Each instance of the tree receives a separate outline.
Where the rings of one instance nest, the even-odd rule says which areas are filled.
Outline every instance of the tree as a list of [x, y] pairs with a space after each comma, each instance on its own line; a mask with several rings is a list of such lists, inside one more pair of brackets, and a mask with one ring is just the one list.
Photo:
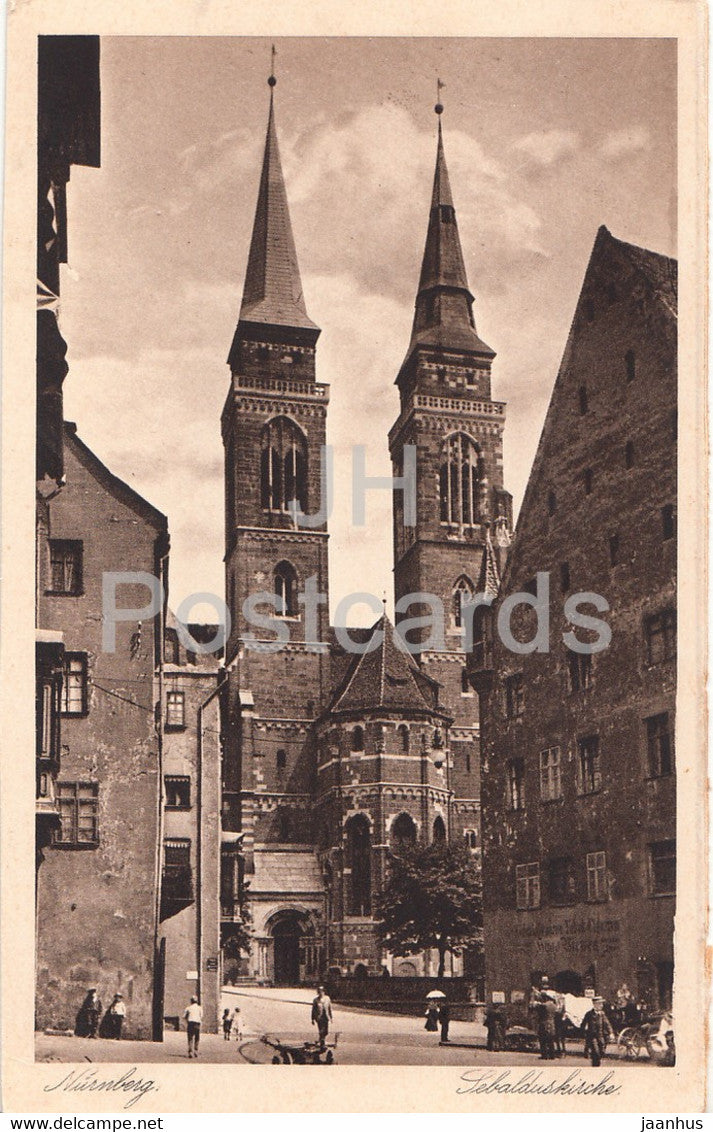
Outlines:
[[482, 943], [482, 895], [479, 870], [474, 859], [466, 846], [435, 842], [427, 846], [416, 844], [404, 847], [398, 854], [391, 854], [389, 876], [379, 903], [379, 940], [382, 946], [398, 956], [410, 955], [429, 948], [437, 949], [439, 956], [438, 977], [443, 978], [447, 951], [458, 952], [464, 947], [480, 947]]

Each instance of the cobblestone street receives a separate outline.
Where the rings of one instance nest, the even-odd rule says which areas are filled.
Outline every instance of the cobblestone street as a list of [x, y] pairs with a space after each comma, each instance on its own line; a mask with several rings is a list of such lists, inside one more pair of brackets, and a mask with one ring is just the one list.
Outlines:
[[[475, 1065], [544, 1067], [538, 1056], [530, 1053], [491, 1053], [485, 1050], [485, 1029], [476, 1023], [452, 1022], [449, 1046], [440, 1046], [438, 1034], [425, 1032], [421, 1018], [391, 1015], [335, 1005], [330, 1043], [337, 1033], [336, 1060], [338, 1064], [431, 1065], [465, 1067]], [[310, 1006], [313, 990], [300, 988], [251, 988], [223, 990], [223, 1004], [241, 1011], [241, 1038], [225, 1042], [222, 1035], [202, 1034], [198, 1062], [242, 1065], [271, 1063], [274, 1051], [259, 1040], [264, 1035], [278, 1036], [298, 1044], [314, 1039], [315, 1030], [310, 1024]], [[79, 1062], [164, 1063], [187, 1060], [186, 1033], [166, 1030], [164, 1043], [102, 1040], [37, 1034], [36, 1057], [38, 1061]], [[551, 1065], [590, 1068], [583, 1055], [581, 1042], [572, 1042], [571, 1053]], [[648, 1064], [647, 1058], [635, 1063], [618, 1059], [614, 1050], [603, 1064], [603, 1069], [615, 1062], [619, 1066]]]

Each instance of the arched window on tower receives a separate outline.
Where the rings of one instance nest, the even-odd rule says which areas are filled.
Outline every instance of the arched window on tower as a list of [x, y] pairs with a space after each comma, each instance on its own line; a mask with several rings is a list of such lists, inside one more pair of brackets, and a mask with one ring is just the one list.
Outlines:
[[471, 581], [465, 576], [461, 576], [457, 581], [453, 590], [453, 603], [452, 607], [453, 621], [454, 626], [459, 629], [464, 628], [466, 623], [465, 614], [465, 610], [466, 606], [472, 603], [474, 592], [474, 587]]
[[464, 433], [457, 433], [447, 438], [444, 446], [441, 466], [439, 471], [440, 517], [442, 522], [463, 525], [472, 525], [479, 520], [480, 451], [474, 441]]
[[297, 617], [299, 613], [297, 598], [297, 576], [294, 568], [287, 560], [279, 563], [275, 569], [273, 579], [273, 591], [276, 600], [275, 605], [277, 615], [285, 617]]
[[404, 812], [398, 815], [393, 822], [391, 826], [390, 837], [390, 842], [391, 848], [397, 851], [405, 848], [416, 843], [417, 835], [417, 830], [414, 821], [409, 814]]
[[403, 753], [408, 753], [410, 749], [410, 734], [408, 725], [404, 723], [399, 725], [397, 729], [400, 751]]
[[294, 499], [304, 513], [307, 508], [307, 442], [303, 431], [289, 418], [280, 416], [269, 421], [262, 430], [260, 475], [261, 489], [261, 507], [266, 510], [288, 512]]
[[348, 916], [365, 916], [371, 913], [371, 836], [367, 817], [358, 815], [348, 821], [346, 827], [346, 866], [350, 871], [347, 876], [346, 909]]
[[442, 817], [439, 814], [434, 821], [432, 830], [434, 843], [444, 843], [446, 840], [446, 828]]

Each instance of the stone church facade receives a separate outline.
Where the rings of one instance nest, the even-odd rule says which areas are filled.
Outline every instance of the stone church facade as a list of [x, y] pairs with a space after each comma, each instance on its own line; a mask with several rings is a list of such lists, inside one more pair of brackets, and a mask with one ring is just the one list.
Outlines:
[[[320, 330], [307, 315], [280, 161], [272, 90], [266, 144], [240, 315], [228, 360], [232, 377], [221, 422], [225, 450], [226, 592], [231, 619], [223, 694], [223, 874], [235, 878], [233, 907], [222, 901], [222, 944], [228, 950], [240, 912], [237, 895], [243, 884], [249, 903], [254, 946], [244, 976], [286, 984], [316, 979], [331, 968], [346, 974], [435, 974], [429, 954], [398, 960], [380, 952], [374, 920], [390, 848], [415, 840], [466, 840], [475, 855], [480, 853], [479, 742], [477, 699], [464, 675], [464, 605], [477, 588], [486, 542], [505, 552], [511, 520], [511, 500], [502, 483], [503, 404], [492, 400], [490, 371], [494, 353], [477, 335], [446, 165], [440, 121], [434, 187], [410, 345], [397, 379], [402, 408], [388, 439], [396, 478], [415, 454], [415, 514], [404, 515], [404, 491], [394, 490], [394, 550], [397, 621], [429, 613], [407, 596], [426, 591], [443, 605], [444, 633], [431, 638], [407, 631], [408, 650], [385, 614], [371, 630], [349, 629], [350, 643], [328, 623], [328, 529], [320, 508], [329, 387], [316, 379], [316, 348]], [[468, 971], [468, 958], [452, 960], [451, 975]]]

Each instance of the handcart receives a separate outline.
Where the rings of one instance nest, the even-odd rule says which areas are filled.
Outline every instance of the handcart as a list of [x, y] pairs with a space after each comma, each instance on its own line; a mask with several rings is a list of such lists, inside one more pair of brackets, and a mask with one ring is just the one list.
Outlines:
[[331, 1065], [335, 1060], [335, 1052], [339, 1035], [335, 1033], [333, 1043], [327, 1043], [323, 1046], [317, 1041], [299, 1043], [295, 1041], [282, 1039], [276, 1036], [265, 1035], [260, 1039], [263, 1043], [276, 1051], [272, 1059], [272, 1064], [298, 1064]]

